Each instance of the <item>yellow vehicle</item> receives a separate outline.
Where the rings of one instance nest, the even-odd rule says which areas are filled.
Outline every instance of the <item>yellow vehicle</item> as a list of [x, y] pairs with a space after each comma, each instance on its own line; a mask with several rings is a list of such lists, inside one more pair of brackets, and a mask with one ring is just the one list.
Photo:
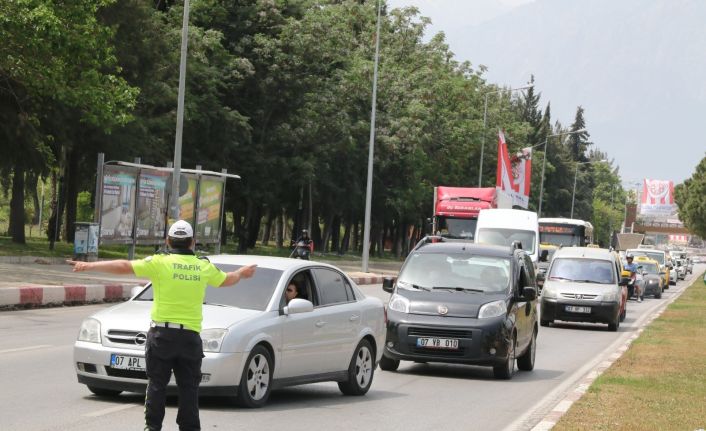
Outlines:
[[672, 265], [670, 257], [668, 253], [662, 250], [654, 249], [639, 248], [637, 249], [630, 249], [626, 250], [626, 254], [631, 254], [635, 257], [642, 256], [646, 256], [659, 262], [660, 265], [665, 273], [665, 280], [664, 289], [668, 289], [671, 283], [672, 284], [676, 285], [676, 276], [672, 278], [671, 275], [671, 271]]
[[637, 256], [634, 260], [641, 272], [642, 276], [641, 282], [643, 295], [649, 295], [658, 299], [661, 298], [666, 282], [666, 273], [661, 266], [658, 261], [645, 256]]

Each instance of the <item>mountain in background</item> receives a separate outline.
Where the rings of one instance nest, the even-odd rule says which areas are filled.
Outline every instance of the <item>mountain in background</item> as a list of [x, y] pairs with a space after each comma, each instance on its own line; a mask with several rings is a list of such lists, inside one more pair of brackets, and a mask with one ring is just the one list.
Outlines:
[[542, 92], [542, 106], [551, 101], [553, 118], [566, 126], [572, 123], [577, 105], [583, 105], [591, 140], [617, 162], [625, 180], [638, 180], [642, 178], [669, 179], [680, 182], [689, 177], [706, 150], [706, 130], [702, 126], [706, 113], [706, 0], [594, 0], [588, 1], [536, 0], [481, 24], [468, 26], [460, 31], [446, 31], [449, 43], [459, 59], [488, 66], [487, 78], [490, 82], [515, 86], [524, 84], [534, 73], [538, 90]]

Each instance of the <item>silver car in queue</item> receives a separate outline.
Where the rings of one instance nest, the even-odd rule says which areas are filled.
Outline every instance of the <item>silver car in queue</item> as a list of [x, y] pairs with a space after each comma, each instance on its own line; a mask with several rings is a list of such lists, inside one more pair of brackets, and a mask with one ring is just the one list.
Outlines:
[[[361, 395], [367, 392], [372, 382], [374, 370], [382, 355], [385, 333], [383, 304], [379, 299], [365, 296], [346, 274], [332, 265], [305, 260], [271, 257], [236, 255], [220, 255], [210, 257], [211, 262], [225, 271], [231, 271], [245, 265], [258, 264], [253, 278], [241, 280], [236, 286], [217, 288], [208, 286], [203, 307], [202, 341], [204, 354], [200, 395], [235, 396], [238, 403], [247, 407], [262, 407], [266, 402], [272, 389], [286, 386], [334, 380], [345, 395]], [[152, 305], [152, 289], [149, 283], [126, 302], [101, 310], [83, 321], [74, 348], [74, 366], [79, 382], [86, 385], [91, 392], [104, 396], [116, 396], [123, 391], [145, 393], [147, 380], [145, 371], [144, 346], [150, 325], [150, 312]], [[299, 285], [301, 294], [287, 304], [284, 294], [288, 284], [293, 281]], [[167, 389], [175, 394], [176, 386], [173, 377]]]

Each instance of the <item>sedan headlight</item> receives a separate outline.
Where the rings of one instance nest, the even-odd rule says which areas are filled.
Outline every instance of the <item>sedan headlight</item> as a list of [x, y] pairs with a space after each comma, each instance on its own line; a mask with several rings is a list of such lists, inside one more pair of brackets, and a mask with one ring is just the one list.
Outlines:
[[227, 329], [207, 329], [202, 331], [200, 335], [202, 339], [203, 352], [213, 352], [215, 353], [220, 352], [224, 339], [228, 331]]
[[93, 318], [88, 318], [83, 321], [80, 328], [78, 336], [78, 341], [81, 341], [97, 343], [101, 343], [101, 335], [100, 337], [101, 326], [99, 321]]
[[542, 292], [541, 294], [543, 298], [552, 299], [556, 299], [558, 294], [557, 288], [550, 284], [549, 285], [545, 283], [543, 287]]
[[397, 294], [393, 294], [389, 302], [388, 308], [391, 310], [404, 313], [409, 313], [410, 305], [410, 301], [405, 297]]
[[484, 304], [479, 310], [478, 319], [497, 317], [505, 314], [507, 310], [507, 306], [504, 300], [498, 300], [488, 303]]

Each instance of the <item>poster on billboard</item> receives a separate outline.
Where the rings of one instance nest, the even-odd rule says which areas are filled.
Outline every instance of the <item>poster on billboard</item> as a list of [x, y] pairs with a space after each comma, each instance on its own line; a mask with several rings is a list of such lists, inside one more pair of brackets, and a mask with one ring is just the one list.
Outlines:
[[196, 235], [198, 243], [209, 243], [218, 241], [221, 222], [221, 211], [224, 180], [220, 178], [202, 176], [199, 187], [198, 207], [196, 221]]
[[672, 181], [664, 180], [658, 180], [644, 179], [642, 194], [641, 198], [640, 213], [643, 215], [669, 215], [675, 212], [674, 193], [674, 186]]
[[496, 185], [496, 190], [498, 195], [508, 195], [512, 200], [512, 205], [528, 209], [531, 180], [531, 159], [532, 153], [530, 147], [525, 148], [513, 155], [509, 154], [503, 131], [499, 131], [498, 138], [498, 159]]
[[188, 222], [193, 226], [194, 224], [195, 209], [197, 193], [198, 179], [195, 175], [183, 175], [187, 178], [188, 186], [186, 193], [179, 197], [179, 218]]
[[108, 242], [124, 243], [132, 241], [132, 234], [135, 211], [135, 197], [137, 174], [137, 169], [123, 166], [105, 165], [103, 172], [102, 197], [100, 220], [100, 235], [101, 241]]
[[165, 237], [165, 217], [168, 204], [166, 191], [168, 180], [170, 177], [168, 172], [148, 169], [142, 169], [139, 176], [138, 189], [136, 227], [136, 239], [142, 243], [160, 242]]

